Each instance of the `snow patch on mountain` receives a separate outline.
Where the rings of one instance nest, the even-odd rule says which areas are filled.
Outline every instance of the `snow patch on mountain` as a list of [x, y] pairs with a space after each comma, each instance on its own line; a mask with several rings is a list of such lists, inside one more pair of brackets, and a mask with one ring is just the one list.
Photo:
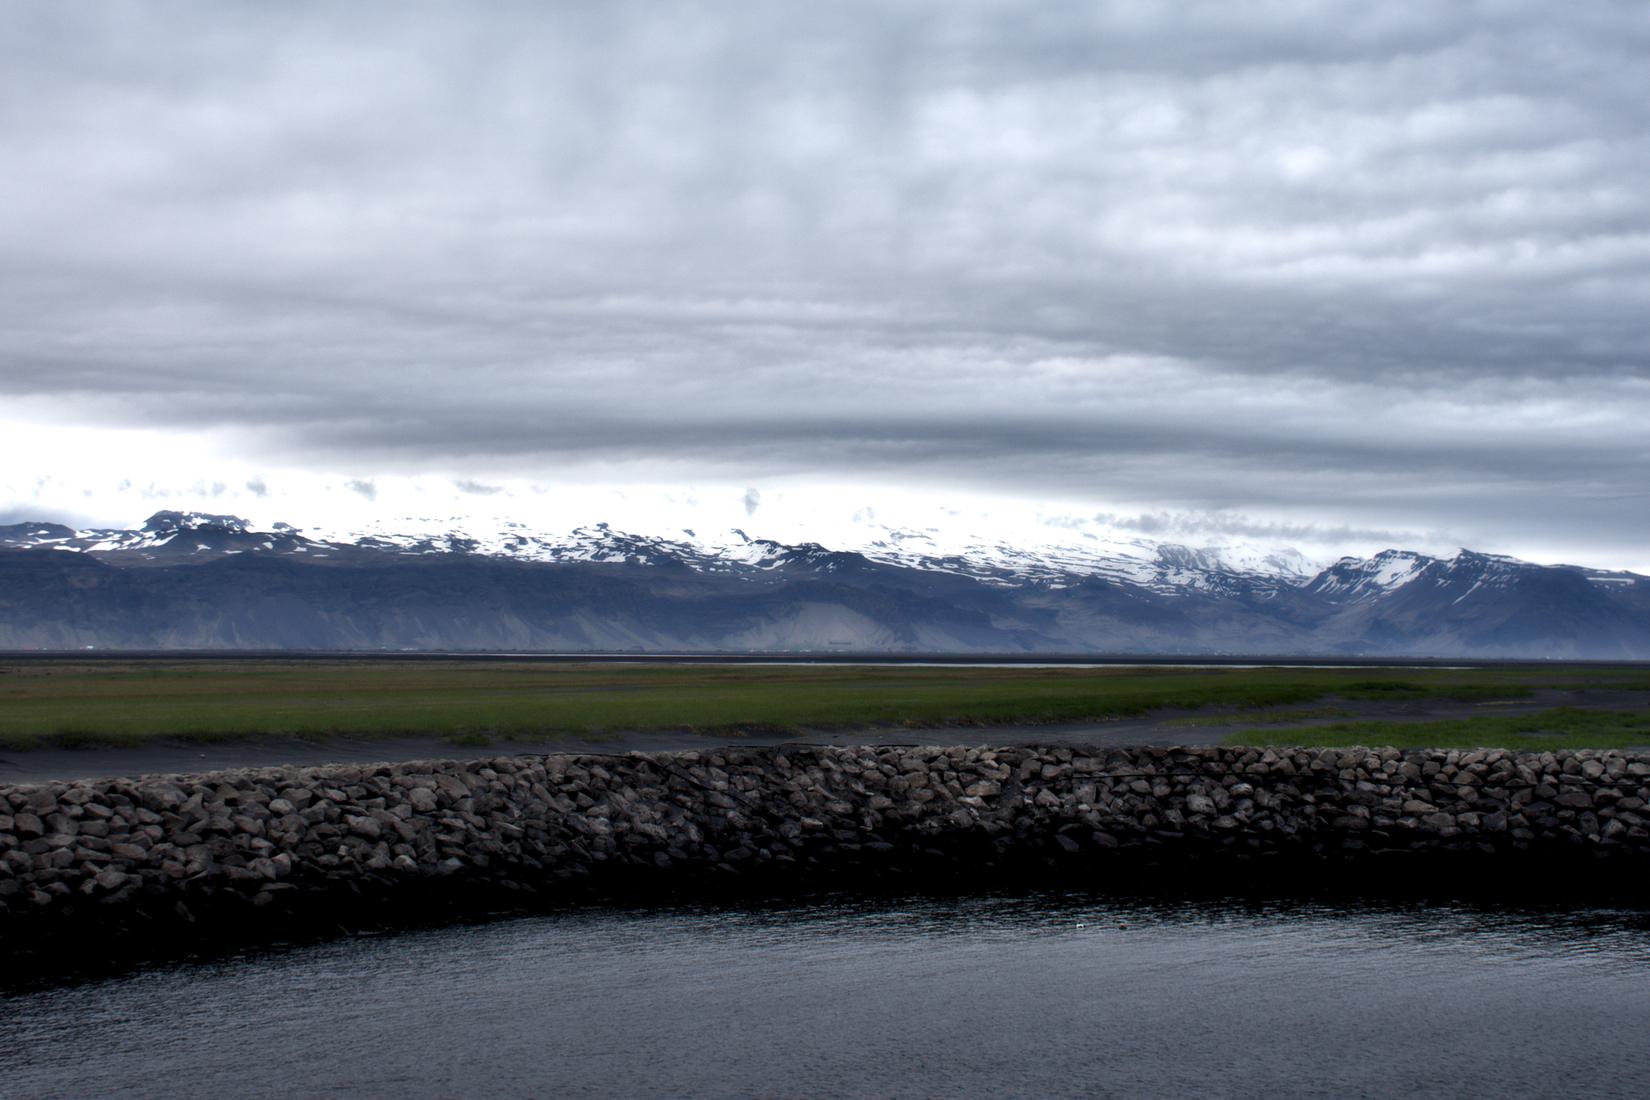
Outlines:
[[236, 516], [194, 512], [160, 511], [149, 517], [139, 529], [74, 529], [52, 524], [21, 524], [0, 529], [0, 546], [24, 547], [45, 546], [96, 554], [131, 555], [148, 558], [237, 553], [253, 550], [300, 549], [298, 537], [289, 525], [277, 524], [273, 532], [258, 532], [248, 521]]
[[456, 517], [399, 519], [355, 529], [307, 530], [310, 537], [333, 544], [369, 546], [404, 553], [462, 552], [542, 562], [603, 562], [648, 565], [679, 564], [704, 573], [767, 571], [809, 560], [827, 572], [837, 564], [827, 560], [831, 554], [858, 554], [871, 562], [969, 577], [987, 584], [1015, 586], [1031, 583], [1064, 586], [1085, 578], [1098, 578], [1162, 590], [1224, 587], [1236, 578], [1275, 584], [1303, 584], [1317, 573], [1319, 565], [1293, 549], [1237, 544], [1185, 547], [1133, 537], [1105, 537], [1084, 533], [1061, 540], [1048, 537], [1047, 529], [1019, 530], [994, 537], [936, 528], [903, 528], [877, 524], [856, 524], [819, 539], [795, 537], [812, 532], [794, 532], [785, 541], [754, 537], [739, 527], [715, 532], [684, 528], [662, 535], [627, 533], [600, 522], [563, 533], [544, 532], [508, 519], [482, 527]]
[[1342, 602], [1359, 602], [1384, 596], [1412, 582], [1439, 559], [1409, 551], [1387, 550], [1367, 559], [1343, 557], [1311, 581], [1310, 588], [1314, 593], [1335, 598]]
[[[991, 586], [1064, 588], [1099, 581], [1170, 594], [1194, 592], [1266, 600], [1295, 587], [1345, 606], [1383, 599], [1422, 580], [1457, 604], [1511, 583], [1522, 570], [1539, 568], [1509, 557], [1462, 550], [1448, 559], [1392, 548], [1370, 558], [1344, 557], [1326, 566], [1293, 549], [1236, 541], [1198, 546], [1162, 543], [1132, 535], [1071, 530], [1040, 523], [983, 534], [957, 529], [854, 523], [813, 539], [807, 530], [786, 530], [784, 540], [754, 536], [741, 527], [714, 531], [683, 527], [659, 533], [636, 533], [597, 523], [549, 532], [510, 518], [409, 517], [346, 527], [299, 527], [283, 522], [261, 531], [237, 516], [163, 510], [134, 530], [102, 529], [75, 531], [58, 524], [30, 523], [0, 527], [0, 547], [47, 548], [96, 554], [112, 562], [152, 563], [253, 553], [285, 553], [312, 558], [344, 558], [364, 552], [403, 556], [476, 555], [527, 562], [611, 564], [725, 575], [758, 575], [800, 568], [823, 574], [873, 564], [962, 576]], [[1619, 592], [1644, 580], [1635, 575], [1563, 566], [1573, 570], [1596, 588]]]
[[858, 555], [873, 563], [952, 574], [999, 586], [1040, 584], [1061, 588], [1090, 577], [1165, 591], [1227, 588], [1233, 583], [1304, 584], [1316, 574], [1318, 565], [1295, 550], [1235, 543], [1192, 547], [1154, 542], [1140, 537], [1074, 532], [1040, 526], [982, 534], [958, 530], [854, 524], [812, 539], [810, 531], [789, 531], [785, 540], [755, 537], [740, 527], [708, 532], [686, 527], [661, 534], [628, 533], [602, 522], [551, 533], [505, 517], [494, 521], [438, 516], [374, 520], [353, 527], [298, 527], [282, 522], [261, 533], [240, 517], [167, 511], [154, 514], [139, 530], [71, 530], [51, 525], [14, 525], [0, 534], [0, 545], [55, 545], [102, 555], [135, 555], [143, 559], [269, 550], [323, 557], [358, 549], [405, 555], [471, 554], [533, 562], [574, 562], [686, 567], [704, 573], [764, 572], [804, 564], [827, 572], [847, 564], [842, 555]]

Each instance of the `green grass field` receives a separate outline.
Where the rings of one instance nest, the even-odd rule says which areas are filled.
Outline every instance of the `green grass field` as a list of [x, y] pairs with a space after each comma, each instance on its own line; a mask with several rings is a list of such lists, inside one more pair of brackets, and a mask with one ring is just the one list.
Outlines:
[[1533, 750], [1641, 748], [1650, 744], [1650, 710], [1629, 711], [1552, 708], [1524, 715], [1499, 715], [1435, 721], [1358, 721], [1318, 725], [1305, 729], [1252, 728], [1225, 738], [1228, 744], [1261, 745], [1310, 745], [1322, 747], [1349, 747], [1353, 746], [1473, 748], [1490, 747]]
[[1315, 707], [1268, 710], [1248, 709], [1226, 713], [1200, 714], [1164, 720], [1163, 725], [1169, 728], [1200, 728], [1238, 726], [1253, 726], [1283, 723], [1294, 723], [1311, 719], [1356, 717], [1356, 713], [1344, 706], [1321, 706]]
[[1519, 698], [1540, 687], [1626, 687], [1650, 691], [1650, 671], [1605, 668], [1379, 669], [961, 668], [722, 665], [556, 664], [525, 662], [198, 660], [194, 661], [19, 662], [0, 666], [0, 746], [17, 749], [43, 745], [136, 744], [155, 737], [219, 739], [280, 734], [310, 737], [425, 734], [465, 741], [668, 729], [713, 732], [1051, 722], [1138, 716], [1161, 710], [1209, 710], [1212, 719], [1247, 710], [1251, 721], [1272, 719], [1265, 709], [1341, 700], [1479, 700]]

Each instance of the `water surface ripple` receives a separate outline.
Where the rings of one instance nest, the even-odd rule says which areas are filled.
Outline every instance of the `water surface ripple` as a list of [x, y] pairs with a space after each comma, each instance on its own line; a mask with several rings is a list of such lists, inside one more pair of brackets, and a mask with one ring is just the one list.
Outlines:
[[143, 1097], [187, 1094], [245, 1097], [910, 1096], [1499, 1097], [1644, 1095], [1650, 1064], [1650, 913], [1606, 909], [1500, 912], [1462, 906], [1329, 906], [1235, 900], [1137, 901], [1045, 892], [1011, 897], [819, 900], [766, 907], [605, 908], [284, 948], [0, 994], [0, 1093], [8, 1097]]

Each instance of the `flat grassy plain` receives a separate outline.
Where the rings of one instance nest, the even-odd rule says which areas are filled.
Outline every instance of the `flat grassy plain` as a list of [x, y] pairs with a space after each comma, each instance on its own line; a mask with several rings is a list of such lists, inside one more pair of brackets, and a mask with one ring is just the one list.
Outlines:
[[[1250, 721], [1272, 719], [1269, 709], [1326, 702], [1513, 700], [1545, 688], [1650, 690], [1650, 670], [1588, 666], [1390, 669], [1108, 667], [1078, 668], [756, 665], [563, 664], [522, 661], [145, 660], [0, 662], [0, 745], [13, 750], [44, 746], [135, 745], [158, 738], [216, 740], [283, 735], [309, 738], [432, 735], [464, 743], [562, 735], [589, 737], [666, 729], [721, 733], [1066, 722], [1135, 717], [1166, 710], [1251, 713]], [[1337, 736], [1351, 725], [1311, 727], [1310, 738]], [[1297, 744], [1309, 730], [1291, 730]]]
[[1488, 747], [1548, 750], [1571, 748], [1622, 749], [1650, 746], [1650, 711], [1595, 710], [1559, 707], [1521, 715], [1499, 715], [1432, 721], [1369, 720], [1317, 725], [1306, 728], [1253, 728], [1227, 737], [1227, 744], [1258, 745], [1297, 745], [1305, 743], [1320, 747], [1378, 746], [1401, 748], [1475, 748]]

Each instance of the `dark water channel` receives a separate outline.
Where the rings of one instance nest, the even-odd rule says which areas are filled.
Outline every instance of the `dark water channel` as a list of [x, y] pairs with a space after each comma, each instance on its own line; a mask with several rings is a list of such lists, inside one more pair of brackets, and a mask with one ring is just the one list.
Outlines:
[[1335, 906], [1247, 900], [1132, 901], [1047, 893], [1009, 897], [819, 900], [764, 907], [608, 908], [261, 951], [230, 959], [158, 966], [117, 977], [0, 990], [0, 1097], [38, 1097], [1060, 1096], [1349, 1097], [1642, 1097], [1650, 1093], [1650, 914], [1637, 910], [1500, 911], [1474, 906]]

